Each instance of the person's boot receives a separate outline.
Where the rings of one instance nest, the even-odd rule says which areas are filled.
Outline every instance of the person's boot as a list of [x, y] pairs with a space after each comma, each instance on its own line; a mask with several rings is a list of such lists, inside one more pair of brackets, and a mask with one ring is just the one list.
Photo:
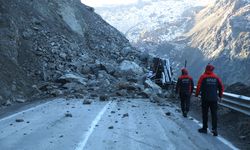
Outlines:
[[186, 118], [187, 117], [187, 113], [186, 112], [182, 115]]
[[182, 114], [184, 118], [185, 116], [185, 112], [183, 110]]
[[204, 133], [206, 134], [207, 133], [207, 129], [205, 128], [201, 128], [197, 130], [199, 131], [197, 132]]
[[218, 134], [217, 130], [213, 130], [210, 132], [214, 135], [212, 136], [218, 136]]

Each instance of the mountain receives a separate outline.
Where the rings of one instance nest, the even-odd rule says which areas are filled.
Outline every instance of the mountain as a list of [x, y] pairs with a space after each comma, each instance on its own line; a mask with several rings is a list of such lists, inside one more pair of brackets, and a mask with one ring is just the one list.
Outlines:
[[[195, 15], [206, 6], [213, 3], [213, 1], [181, 0], [141, 0], [135, 4], [131, 5], [111, 7], [99, 7], [95, 8], [97, 13], [101, 15], [103, 19], [104, 19], [119, 30], [128, 38], [132, 45], [141, 51], [146, 52], [159, 57], [166, 58], [170, 59], [173, 70], [176, 77], [179, 75], [179, 69], [183, 67], [185, 59], [189, 61], [188, 62], [189, 66], [198, 59], [203, 54], [195, 48], [191, 48], [187, 43], [186, 37], [184, 37], [185, 33], [189, 31], [194, 25], [195, 21]], [[197, 72], [196, 68], [206, 64], [208, 62], [203, 62], [200, 64], [195, 63], [193, 68], [196, 69], [189, 68], [191, 74], [197, 79], [199, 75]], [[190, 55], [189, 53], [194, 54], [196, 55]]]
[[[62, 0], [58, 1], [44, 0], [24, 0], [20, 1], [12, 0], [0, 0], [0, 100], [0, 104], [8, 105], [16, 101], [22, 102], [28, 100], [52, 97], [73, 97], [100, 96], [100, 94], [116, 93], [115, 83], [127, 77], [123, 73], [125, 67], [130, 68], [125, 64], [139, 68], [137, 72], [141, 70], [139, 67], [142, 63], [139, 58], [140, 54], [132, 47], [127, 39], [117, 30], [106, 22], [98, 15], [94, 11], [94, 9], [83, 4], [78, 0]], [[134, 96], [131, 92], [130, 96]], [[129, 85], [134, 85], [134, 82]]]
[[250, 49], [250, 0], [225, 0], [221, 1], [216, 1], [216, 3], [206, 8], [199, 12], [196, 16], [196, 21], [195, 26], [186, 34], [190, 40], [190, 45], [193, 47], [198, 47], [206, 58], [213, 64], [217, 66], [217, 71], [222, 77], [226, 83], [234, 83], [238, 81], [245, 83], [250, 84], [250, 78], [249, 74], [250, 66], [250, 55], [249, 57]]
[[136, 4], [108, 7], [97, 7], [96, 12], [101, 15], [104, 19], [119, 30], [126, 35], [126, 36], [132, 43], [136, 43], [144, 41], [153, 42], [170, 41], [183, 34], [186, 30], [192, 20], [191, 16], [210, 1], [186, 0], [139, 0]]
[[197, 1], [193, 0], [189, 1], [183, 0], [176, 1], [168, 0], [151, 0], [145, 1], [141, 0], [135, 5], [124, 6], [116, 8], [97, 8], [97, 12], [112, 25], [124, 33], [133, 45], [141, 51], [145, 51], [161, 57], [170, 59], [174, 70], [175, 76], [179, 76], [179, 71], [184, 65], [186, 59], [188, 63], [187, 67], [194, 78], [197, 81], [201, 73], [203, 73], [205, 65], [209, 63], [213, 64], [216, 68], [215, 72], [222, 77], [224, 83], [228, 85], [236, 82], [240, 82], [250, 84], [249, 69], [249, 30], [249, 0], [228, 0], [206, 1]]

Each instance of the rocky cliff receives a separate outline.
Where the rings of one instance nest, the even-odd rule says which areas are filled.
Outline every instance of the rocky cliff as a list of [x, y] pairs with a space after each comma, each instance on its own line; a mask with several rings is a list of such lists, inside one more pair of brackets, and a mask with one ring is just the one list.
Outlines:
[[190, 39], [190, 43], [191, 47], [199, 48], [206, 59], [217, 67], [216, 71], [221, 75], [225, 83], [230, 84], [234, 83], [238, 81], [248, 84], [250, 84], [250, 78], [249, 74], [250, 66], [250, 7], [250, 1], [246, 0], [225, 0], [221, 1], [217, 0], [214, 4], [207, 7], [198, 13], [196, 17], [196, 22], [194, 27], [187, 34]]
[[[36, 98], [44, 98], [54, 96], [82, 97], [89, 96], [101, 96], [97, 94], [115, 93], [115, 87], [117, 87], [117, 82], [124, 78], [121, 74], [132, 68], [126, 67], [126, 63], [133, 67], [138, 67], [142, 64], [139, 59], [139, 53], [130, 45], [128, 40], [117, 30], [105, 22], [100, 16], [95, 13], [93, 8], [84, 5], [78, 0], [62, 0], [58, 1], [54, 0], [0, 0], [0, 102], [2, 104], [8, 105], [15, 101], [24, 101]], [[143, 70], [137, 69], [136, 74], [143, 73]]]

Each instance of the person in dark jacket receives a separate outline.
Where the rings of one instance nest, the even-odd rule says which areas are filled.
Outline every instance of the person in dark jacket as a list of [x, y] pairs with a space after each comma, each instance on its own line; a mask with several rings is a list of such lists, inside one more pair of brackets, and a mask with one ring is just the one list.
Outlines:
[[176, 86], [176, 95], [178, 92], [181, 102], [181, 106], [182, 112], [184, 117], [187, 117], [187, 114], [189, 110], [190, 104], [190, 99], [192, 92], [194, 88], [194, 86], [192, 76], [191, 78], [188, 74], [187, 68], [186, 70], [185, 68], [181, 70], [182, 74], [178, 79]]
[[198, 83], [195, 96], [198, 97], [198, 96], [201, 92], [202, 110], [203, 127], [197, 130], [202, 133], [207, 133], [208, 123], [208, 111], [210, 108], [212, 120], [212, 131], [211, 131], [214, 136], [216, 136], [218, 135], [217, 128], [217, 114], [218, 100], [221, 100], [223, 94], [224, 88], [221, 80], [217, 75], [213, 73], [214, 68], [215, 67], [209, 64], [206, 67], [204, 74], [200, 76]]

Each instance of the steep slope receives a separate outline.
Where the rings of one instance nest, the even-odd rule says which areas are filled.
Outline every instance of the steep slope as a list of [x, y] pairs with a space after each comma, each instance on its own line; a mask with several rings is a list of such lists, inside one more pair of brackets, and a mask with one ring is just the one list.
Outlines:
[[119, 69], [119, 64], [124, 60], [133, 60], [139, 64], [138, 53], [131, 46], [126, 38], [117, 30], [108, 24], [98, 15], [94, 13], [94, 9], [84, 5], [78, 0], [63, 0], [59, 1], [43, 0], [29, 1], [31, 0], [7, 0], [0, 0], [0, 100], [0, 104], [9, 104], [13, 101], [23, 101], [28, 99], [64, 95], [80, 95], [85, 96], [93, 91], [98, 92], [98, 86], [100, 89], [110, 90], [111, 86], [108, 88], [101, 88], [101, 86], [108, 85], [117, 79], [113, 76]]
[[217, 1], [215, 4], [208, 7], [199, 12], [196, 17], [196, 23], [194, 27], [187, 34], [190, 38], [190, 45], [193, 47], [198, 47], [202, 52], [207, 59], [218, 67], [217, 71], [223, 78], [226, 83], [230, 84], [239, 81], [249, 84], [250, 82], [249, 72], [250, 68], [250, 61], [249, 57], [250, 49], [250, 2], [246, 0], [224, 0], [222, 1]]

